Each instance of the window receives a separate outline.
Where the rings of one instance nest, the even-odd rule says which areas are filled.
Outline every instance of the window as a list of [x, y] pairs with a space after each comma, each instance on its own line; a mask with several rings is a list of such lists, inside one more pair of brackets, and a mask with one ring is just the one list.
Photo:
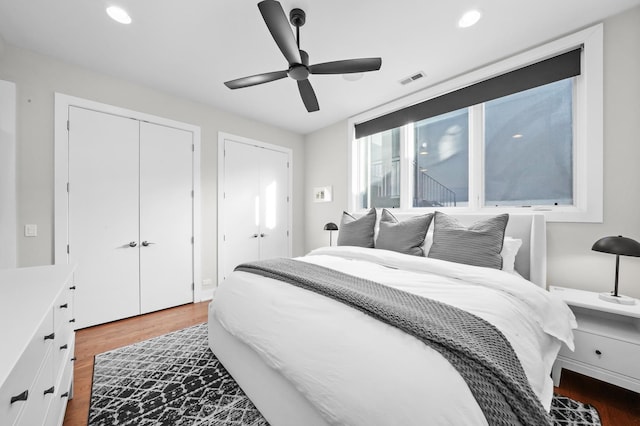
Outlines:
[[351, 210], [363, 210], [373, 207], [393, 207], [405, 211], [416, 209], [461, 209], [478, 212], [499, 207], [502, 211], [541, 211], [552, 221], [602, 222], [602, 25], [599, 25], [455, 80], [414, 95], [390, 107], [384, 106], [348, 121], [354, 139], [351, 152]]
[[414, 158], [413, 163], [414, 188], [413, 207], [452, 207], [468, 205], [469, 189], [468, 185], [469, 177], [469, 125], [468, 120], [469, 114], [467, 108], [423, 120], [411, 125], [413, 129]]
[[572, 160], [573, 144], [573, 78], [564, 80], [487, 102], [484, 106], [484, 148], [485, 206], [544, 206], [573, 205], [573, 164]]

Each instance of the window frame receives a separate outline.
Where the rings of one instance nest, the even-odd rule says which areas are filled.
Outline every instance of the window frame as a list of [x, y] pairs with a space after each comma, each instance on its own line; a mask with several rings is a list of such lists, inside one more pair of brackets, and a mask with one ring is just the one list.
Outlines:
[[[603, 222], [603, 24], [599, 24], [580, 31], [422, 90], [348, 119], [348, 184], [349, 192], [348, 207], [350, 211], [361, 212], [366, 210], [357, 207], [357, 185], [358, 167], [354, 160], [358, 157], [354, 125], [493, 77], [543, 60], [582, 45], [582, 74], [575, 78], [573, 164], [574, 206], [493, 207], [484, 206], [484, 129], [482, 103], [469, 107], [469, 124], [476, 130], [469, 134], [469, 202], [467, 207], [444, 207], [437, 210], [454, 213], [487, 213], [507, 212], [513, 214], [538, 212], [544, 214], [548, 222]], [[400, 212], [415, 213], [434, 210], [434, 208], [412, 207], [412, 185], [409, 148], [403, 143], [400, 148], [401, 161], [400, 198]]]

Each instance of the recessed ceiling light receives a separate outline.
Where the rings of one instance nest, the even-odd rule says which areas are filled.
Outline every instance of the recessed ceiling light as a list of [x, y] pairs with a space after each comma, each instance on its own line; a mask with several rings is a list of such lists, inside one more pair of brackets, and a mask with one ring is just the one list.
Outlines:
[[115, 6], [111, 6], [106, 9], [107, 14], [114, 20], [122, 24], [131, 24], [132, 20], [128, 13], [123, 9], [119, 7]]
[[470, 10], [463, 15], [458, 22], [458, 26], [461, 28], [465, 28], [470, 27], [474, 25], [479, 21], [481, 17], [481, 13], [477, 10]]

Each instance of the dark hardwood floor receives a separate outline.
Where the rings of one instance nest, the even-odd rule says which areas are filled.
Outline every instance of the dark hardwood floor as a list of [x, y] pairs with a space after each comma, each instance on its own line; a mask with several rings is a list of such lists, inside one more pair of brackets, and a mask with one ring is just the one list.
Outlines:
[[[83, 426], [87, 424], [93, 369], [94, 355], [110, 350], [207, 321], [208, 302], [194, 303], [145, 315], [80, 330], [76, 333], [76, 356], [74, 386], [74, 397], [68, 405], [63, 426]], [[640, 394], [626, 390], [565, 370], [562, 375], [561, 386], [554, 389], [557, 393], [565, 395], [577, 400], [594, 405], [599, 411], [603, 426], [640, 426]]]

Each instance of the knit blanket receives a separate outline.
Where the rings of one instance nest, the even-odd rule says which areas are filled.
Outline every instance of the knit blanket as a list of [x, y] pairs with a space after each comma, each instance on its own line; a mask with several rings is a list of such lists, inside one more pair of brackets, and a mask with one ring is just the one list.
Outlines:
[[498, 329], [487, 321], [456, 307], [321, 266], [291, 259], [280, 258], [247, 263], [238, 266], [236, 270], [247, 272], [275, 279], [319, 294], [334, 299], [401, 330], [415, 337], [437, 351], [454, 366], [471, 390], [489, 425], [533, 425], [538, 426], [551, 424], [551, 419], [531, 388], [516, 354], [508, 341]]

